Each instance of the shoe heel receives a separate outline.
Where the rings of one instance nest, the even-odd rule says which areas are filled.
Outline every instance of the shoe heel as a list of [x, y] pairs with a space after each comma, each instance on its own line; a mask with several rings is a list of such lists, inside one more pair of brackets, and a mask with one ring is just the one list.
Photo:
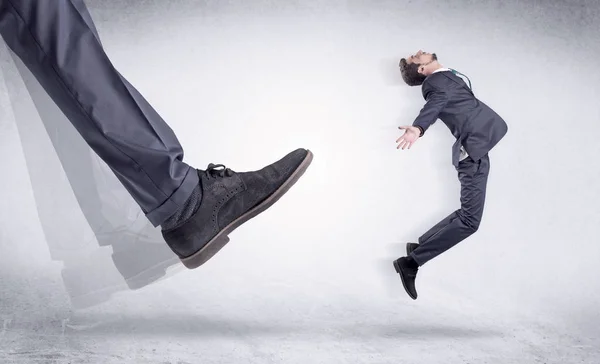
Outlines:
[[230, 241], [229, 237], [224, 234], [220, 236], [217, 236], [210, 241], [200, 250], [196, 253], [191, 256], [181, 259], [184, 266], [189, 269], [195, 269], [199, 267], [205, 263], [210, 259], [217, 253]]

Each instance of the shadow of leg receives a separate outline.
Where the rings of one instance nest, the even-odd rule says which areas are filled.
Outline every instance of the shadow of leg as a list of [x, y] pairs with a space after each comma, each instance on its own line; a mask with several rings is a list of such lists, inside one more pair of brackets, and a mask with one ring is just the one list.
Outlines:
[[[24, 152], [39, 216], [52, 259], [64, 262], [63, 279], [74, 306], [85, 307], [106, 301], [112, 292], [143, 287], [165, 276], [165, 270], [180, 262], [165, 244], [159, 230], [151, 225], [135, 202], [116, 178], [112, 172], [93, 152], [23, 64], [3, 43], [3, 69]], [[97, 246], [112, 246], [113, 254], [107, 254]]]

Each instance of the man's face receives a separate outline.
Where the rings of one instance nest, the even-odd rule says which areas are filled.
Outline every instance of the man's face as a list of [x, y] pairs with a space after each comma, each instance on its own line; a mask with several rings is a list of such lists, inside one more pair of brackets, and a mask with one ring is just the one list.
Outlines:
[[[412, 55], [406, 58], [406, 60], [407, 64], [411, 64], [413, 63], [425, 66], [427, 65], [436, 59], [435, 54], [430, 53], [419, 50], [419, 51]], [[423, 67], [419, 67], [419, 73], [423, 73]]]

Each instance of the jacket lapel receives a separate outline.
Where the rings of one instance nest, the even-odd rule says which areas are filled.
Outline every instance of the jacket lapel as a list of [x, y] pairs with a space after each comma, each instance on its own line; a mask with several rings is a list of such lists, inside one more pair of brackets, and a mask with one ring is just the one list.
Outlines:
[[[444, 76], [464, 87], [467, 90], [473, 95], [474, 95], [473, 91], [469, 88], [465, 82], [457, 76], [455, 75], [451, 72], [441, 72]], [[456, 79], [457, 77], [458, 79], [458, 80]]]

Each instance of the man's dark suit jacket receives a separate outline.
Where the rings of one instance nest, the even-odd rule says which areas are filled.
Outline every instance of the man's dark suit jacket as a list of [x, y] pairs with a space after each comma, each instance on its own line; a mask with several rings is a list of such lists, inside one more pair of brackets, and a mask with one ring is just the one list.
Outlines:
[[441, 71], [432, 74], [426, 78], [422, 86], [422, 93], [426, 103], [412, 125], [422, 129], [422, 135], [439, 118], [445, 123], [457, 140], [452, 149], [452, 164], [458, 168], [461, 144], [471, 158], [477, 161], [486, 154], [504, 137], [508, 130], [507, 124], [500, 116], [484, 103], [477, 99], [462, 78], [449, 71]]

